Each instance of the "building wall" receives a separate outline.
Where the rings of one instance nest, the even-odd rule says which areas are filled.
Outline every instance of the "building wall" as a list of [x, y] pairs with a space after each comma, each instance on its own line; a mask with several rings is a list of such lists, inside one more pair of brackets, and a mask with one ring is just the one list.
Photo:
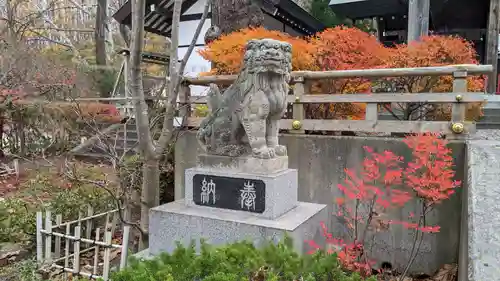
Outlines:
[[[200, 36], [197, 38], [196, 45], [187, 63], [185, 70], [184, 75], [189, 76], [196, 76], [203, 72], [208, 72], [211, 68], [211, 64], [199, 55], [198, 51], [204, 48], [204, 36], [206, 32], [211, 25], [211, 21], [209, 17], [205, 22], [200, 33]], [[179, 47], [178, 54], [180, 61], [183, 58], [192, 40], [199, 22], [199, 20], [191, 20], [189, 21], [183, 21], [180, 23], [179, 42]], [[199, 0], [182, 15], [202, 15], [206, 1], [207, 0]], [[207, 87], [195, 86], [191, 86], [191, 95], [203, 95], [206, 93]]]
[[[287, 145], [288, 151], [290, 168], [298, 169], [299, 190], [298, 195], [300, 201], [324, 204], [328, 205], [329, 213], [329, 219], [327, 223], [334, 236], [347, 238], [347, 232], [345, 226], [336, 216], [337, 210], [335, 199], [343, 196], [337, 187], [345, 178], [344, 168], [360, 168], [366, 154], [363, 147], [368, 145], [378, 151], [390, 150], [397, 154], [410, 158], [409, 151], [401, 139], [391, 138], [296, 135], [285, 134], [280, 137], [280, 143]], [[449, 199], [440, 204], [427, 218], [426, 225], [437, 225], [441, 226], [440, 232], [435, 234], [426, 234], [412, 269], [412, 273], [426, 273], [431, 275], [443, 265], [456, 262], [458, 255], [461, 203], [461, 189]], [[397, 269], [407, 264], [413, 241], [413, 232], [403, 228], [392, 226], [390, 231], [383, 231], [375, 234], [375, 241], [371, 255], [378, 263], [389, 262]], [[175, 196], [177, 200], [183, 198], [184, 188], [184, 170], [196, 166], [196, 159], [200, 148], [195, 136], [196, 130], [183, 133], [176, 143], [175, 152]], [[453, 154], [457, 171], [457, 180], [464, 180], [465, 164], [465, 146], [463, 142], [452, 143]], [[417, 213], [420, 207], [415, 201], [403, 210], [388, 212], [388, 219], [401, 220], [407, 221], [410, 212]]]

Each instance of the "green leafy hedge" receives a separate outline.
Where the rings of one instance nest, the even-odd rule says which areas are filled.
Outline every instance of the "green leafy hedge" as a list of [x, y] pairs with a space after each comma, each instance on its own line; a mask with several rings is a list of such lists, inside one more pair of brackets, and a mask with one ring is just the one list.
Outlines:
[[[286, 239], [283, 243], [276, 245], [269, 243], [266, 247], [257, 249], [249, 242], [239, 242], [223, 247], [212, 247], [202, 241], [201, 254], [196, 254], [194, 244], [187, 248], [180, 245], [173, 254], [163, 254], [151, 260], [142, 261], [132, 258], [127, 269], [113, 274], [112, 281], [256, 281], [292, 281], [296, 280], [313, 281], [357, 281], [364, 280], [356, 273], [347, 273], [342, 270], [335, 254], [328, 254], [321, 252], [312, 255], [300, 256], [292, 248], [290, 239]], [[375, 281], [375, 278], [366, 280]]]

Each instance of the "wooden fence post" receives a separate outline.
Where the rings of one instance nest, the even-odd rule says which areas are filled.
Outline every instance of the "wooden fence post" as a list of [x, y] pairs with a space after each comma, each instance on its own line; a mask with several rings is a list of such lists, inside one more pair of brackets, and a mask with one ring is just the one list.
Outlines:
[[463, 131], [467, 104], [461, 102], [464, 98], [462, 95], [467, 92], [467, 71], [458, 71], [453, 73], [453, 92], [458, 94], [455, 96], [457, 102], [453, 103], [451, 117], [451, 129], [454, 134], [449, 137], [454, 138], [464, 138]]
[[378, 103], [367, 103], [366, 107], [365, 118], [366, 121], [373, 121], [375, 124], [378, 120]]
[[288, 131], [291, 133], [300, 134], [304, 134], [305, 130], [302, 129], [303, 125], [303, 121], [305, 118], [304, 104], [300, 103], [302, 98], [305, 93], [305, 82], [303, 77], [294, 79], [295, 84], [293, 91], [295, 99], [293, 106], [293, 110], [292, 115], [293, 119], [292, 126], [292, 130]]

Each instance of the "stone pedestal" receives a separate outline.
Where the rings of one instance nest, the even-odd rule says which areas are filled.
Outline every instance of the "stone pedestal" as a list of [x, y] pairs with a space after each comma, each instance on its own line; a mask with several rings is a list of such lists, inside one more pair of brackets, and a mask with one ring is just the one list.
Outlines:
[[326, 205], [298, 202], [298, 179], [297, 170], [288, 168], [288, 157], [280, 157], [272, 159], [236, 158], [221, 156], [201, 155], [198, 160], [198, 166], [185, 170], [185, 198], [153, 209], [150, 214], [150, 242], [149, 255], [156, 255], [165, 251], [170, 252], [175, 250], [177, 240], [187, 247], [193, 239], [198, 242], [202, 238], [212, 245], [222, 245], [238, 241], [251, 240], [257, 247], [267, 240], [278, 242], [287, 234], [294, 240], [294, 246], [298, 252], [302, 253], [308, 250], [304, 245], [304, 241], [313, 239], [321, 242], [320, 221], [326, 221], [328, 216]]
[[[230, 212], [235, 212], [242, 213], [251, 212], [256, 216], [271, 219], [275, 219], [294, 208], [298, 205], [297, 195], [298, 191], [298, 177], [297, 170], [293, 169], [288, 169], [272, 173], [265, 175], [240, 172], [229, 172], [223, 169], [195, 168], [187, 169], [185, 173], [185, 202], [187, 206], [200, 206], [203, 208], [216, 208], [220, 206]], [[201, 191], [204, 179], [208, 185], [212, 180], [216, 185], [215, 195], [210, 197], [208, 202], [203, 202], [203, 196]], [[255, 205], [247, 206], [244, 198], [245, 186], [252, 186], [255, 191]], [[213, 204], [212, 198], [221, 203]]]
[[277, 157], [272, 159], [259, 159], [251, 157], [231, 157], [214, 155], [200, 154], [198, 157], [197, 166], [201, 168], [216, 170], [222, 170], [228, 172], [260, 174], [267, 174], [282, 171], [288, 169], [288, 157], [286, 156]]
[[234, 242], [246, 240], [251, 241], [258, 247], [267, 241], [280, 242], [286, 234], [293, 239], [294, 247], [299, 253], [304, 253], [311, 249], [303, 242], [307, 240], [316, 240], [320, 246], [323, 240], [320, 231], [320, 221], [327, 221], [328, 215], [327, 210], [324, 205], [300, 202], [297, 207], [278, 218], [273, 220], [260, 218], [250, 213], [243, 213], [229, 212], [214, 208], [205, 208], [196, 206], [188, 207], [182, 199], [171, 203], [160, 206], [151, 210], [150, 217], [150, 243], [149, 254], [154, 255], [175, 250], [177, 241], [187, 247], [194, 238], [199, 251], [199, 239], [204, 238], [208, 244], [219, 246]]

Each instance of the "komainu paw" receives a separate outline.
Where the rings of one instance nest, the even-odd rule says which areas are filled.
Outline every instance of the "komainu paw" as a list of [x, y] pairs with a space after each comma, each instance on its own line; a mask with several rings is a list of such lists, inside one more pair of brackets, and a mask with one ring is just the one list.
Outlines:
[[278, 145], [274, 147], [275, 152], [276, 156], [287, 156], [287, 150], [286, 146], [280, 145]]
[[255, 158], [266, 159], [274, 158], [276, 155], [274, 148], [264, 147], [261, 148], [252, 150], [252, 153]]

